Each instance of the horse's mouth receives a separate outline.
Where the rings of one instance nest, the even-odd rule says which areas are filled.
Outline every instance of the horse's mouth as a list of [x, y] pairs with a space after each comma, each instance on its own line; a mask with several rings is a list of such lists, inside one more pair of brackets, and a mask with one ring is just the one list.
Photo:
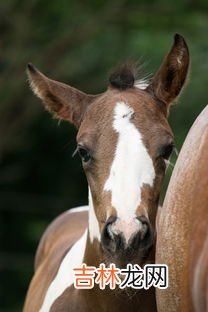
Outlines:
[[128, 264], [137, 265], [141, 266], [139, 267], [144, 267], [145, 264], [154, 263], [155, 244], [153, 244], [147, 248], [140, 249], [136, 250], [134, 250], [129, 247], [125, 248], [127, 249], [122, 249], [118, 250], [113, 254], [109, 254], [104, 251], [105, 259], [105, 263], [110, 266], [111, 262], [115, 264], [117, 268], [121, 269], [126, 268]]

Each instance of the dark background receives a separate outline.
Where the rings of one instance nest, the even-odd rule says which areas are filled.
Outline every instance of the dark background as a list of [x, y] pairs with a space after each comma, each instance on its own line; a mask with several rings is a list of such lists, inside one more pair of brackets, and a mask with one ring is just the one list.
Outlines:
[[[71, 157], [76, 145], [76, 130], [64, 121], [59, 126], [57, 121], [52, 119], [29, 89], [25, 72], [26, 64], [30, 61], [52, 78], [69, 83], [86, 92], [97, 93], [105, 90], [109, 71], [116, 65], [127, 58], [132, 58], [146, 63], [147, 73], [154, 73], [161, 63], [162, 59], [171, 47], [174, 32], [180, 32], [186, 39], [190, 48], [192, 63], [189, 82], [177, 105], [172, 108], [170, 122], [174, 131], [176, 145], [179, 150], [191, 125], [199, 113], [207, 103], [208, 69], [208, 0], [176, 0], [172, 1], [160, 0], [156, 1], [150, 0], [134, 1], [114, 0], [30, 0], [26, 1], [0, 0], [0, 174], [0, 275], [1, 286], [0, 293], [0, 311], [9, 312], [21, 311], [27, 287], [33, 272], [33, 259], [38, 242], [44, 230], [51, 220], [60, 213], [74, 206], [87, 203], [87, 189], [86, 182], [79, 159]], [[172, 170], [170, 166], [164, 186], [163, 194]]]

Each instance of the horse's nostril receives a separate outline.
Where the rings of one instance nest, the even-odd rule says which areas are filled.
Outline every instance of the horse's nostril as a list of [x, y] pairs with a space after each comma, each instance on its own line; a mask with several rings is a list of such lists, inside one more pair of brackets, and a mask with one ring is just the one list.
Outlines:
[[125, 228], [125, 223], [116, 217], [110, 217], [107, 221], [104, 227], [102, 232], [101, 239], [103, 249], [112, 255], [121, 252], [126, 252], [127, 255], [130, 255], [140, 250], [146, 250], [150, 248], [153, 244], [154, 240], [154, 233], [150, 224], [147, 218], [143, 216], [141, 216], [136, 219], [133, 219], [131, 223], [127, 223], [128, 228]]
[[112, 229], [112, 225], [116, 222], [117, 218], [115, 217], [110, 217], [106, 223], [105, 228], [106, 232], [106, 236], [107, 234], [112, 240], [114, 237], [114, 235]]
[[141, 230], [141, 234], [140, 236], [141, 240], [145, 238], [145, 237], [148, 233], [150, 226], [148, 220], [147, 221], [146, 217], [142, 216], [137, 218], [141, 223], [142, 225]]
[[140, 235], [141, 240], [143, 240], [147, 234], [149, 229], [149, 227], [147, 223], [143, 223], [142, 226], [141, 233], [141, 237]]
[[117, 239], [118, 241], [118, 237], [116, 237], [112, 231], [112, 224], [117, 221], [115, 220], [118, 218], [111, 216], [107, 221], [103, 229], [101, 237], [102, 244], [104, 249], [111, 253], [116, 251], [116, 244], [115, 240]]
[[145, 216], [141, 216], [137, 218], [140, 222], [141, 222], [142, 226], [140, 233], [140, 235], [141, 247], [148, 248], [152, 246], [154, 239], [154, 232], [151, 225], [148, 220]]

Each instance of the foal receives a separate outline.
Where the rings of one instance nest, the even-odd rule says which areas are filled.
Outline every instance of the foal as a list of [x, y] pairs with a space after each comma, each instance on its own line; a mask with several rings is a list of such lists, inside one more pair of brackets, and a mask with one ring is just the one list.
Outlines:
[[73, 283], [73, 268], [85, 263], [89, 266], [98, 267], [103, 261], [107, 265], [113, 263], [120, 268], [124, 268], [128, 263], [137, 264], [142, 267], [147, 263], [154, 263], [155, 243], [155, 222], [161, 185], [165, 172], [167, 162], [173, 148], [173, 135], [167, 120], [170, 105], [180, 93], [186, 78], [189, 64], [189, 53], [185, 40], [176, 33], [173, 45], [159, 70], [149, 85], [140, 80], [136, 82], [134, 69], [125, 65], [111, 75], [107, 91], [98, 95], [88, 95], [68, 85], [49, 79], [31, 65], [28, 65], [28, 76], [33, 91], [43, 101], [47, 108], [56, 118], [66, 120], [74, 124], [78, 130], [76, 151], [80, 155], [87, 178], [89, 187], [89, 206], [67, 212], [57, 218], [47, 230], [40, 243], [36, 257], [36, 270], [27, 295], [24, 312], [72, 311], [76, 312], [103, 311], [156, 311], [155, 294], [154, 289], [144, 290], [139, 290], [136, 294], [126, 290], [117, 289], [113, 291], [108, 288], [101, 290], [97, 286], [89, 290], [83, 290], [75, 289]]

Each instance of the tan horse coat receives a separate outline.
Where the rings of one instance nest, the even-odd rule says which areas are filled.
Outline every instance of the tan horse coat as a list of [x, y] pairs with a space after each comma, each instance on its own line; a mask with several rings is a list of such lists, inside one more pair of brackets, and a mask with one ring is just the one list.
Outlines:
[[183, 146], [170, 181], [163, 207], [161, 208], [157, 228], [157, 240], [156, 263], [166, 263], [169, 267], [169, 288], [165, 290], [157, 290], [157, 304], [159, 312], [170, 312], [207, 311], [208, 307], [208, 229], [207, 220], [208, 222], [208, 105], [199, 116], [192, 127], [187, 137]]

